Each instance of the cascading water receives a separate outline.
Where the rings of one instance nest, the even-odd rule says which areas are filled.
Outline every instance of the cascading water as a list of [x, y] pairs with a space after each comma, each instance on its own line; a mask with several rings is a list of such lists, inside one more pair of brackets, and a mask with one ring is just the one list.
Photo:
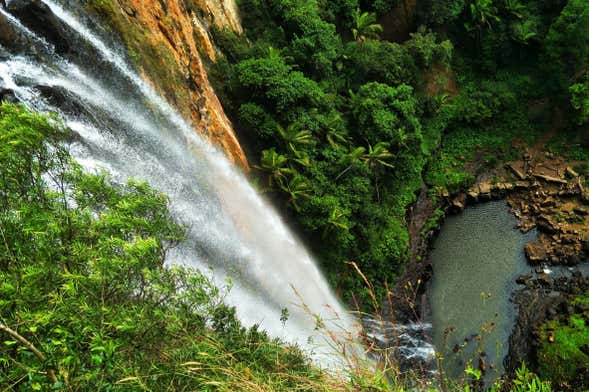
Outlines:
[[[35, 27], [10, 14], [11, 1], [6, 11], [0, 6], [0, 17], [15, 30], [26, 44], [18, 46], [16, 42], [4, 42], [0, 49], [0, 89], [11, 90], [18, 100], [36, 111], [57, 113], [61, 120], [80, 137], [71, 147], [72, 155], [88, 169], [106, 168], [120, 182], [132, 177], [144, 179], [170, 197], [173, 214], [188, 227], [189, 240], [171, 254], [170, 261], [210, 271], [217, 283], [231, 277], [232, 285], [227, 301], [235, 306], [239, 317], [247, 325], [259, 324], [273, 336], [297, 342], [307, 347], [308, 338], [314, 334], [316, 318], [300, 307], [302, 299], [310, 312], [318, 315], [333, 328], [354, 329], [352, 319], [346, 315], [310, 255], [289, 231], [277, 214], [219, 152], [199, 137], [189, 125], [147, 84], [127, 64], [125, 57], [111, 47], [99, 33], [99, 26], [88, 27], [87, 21], [81, 21], [62, 5], [50, 0], [41, 0], [68, 31], [84, 50], [84, 54], [63, 56], [56, 52], [50, 38], [34, 34]], [[318, 341], [311, 347], [323, 358], [332, 351]], [[286, 307], [291, 315], [285, 325], [281, 320], [281, 310]]]
[[[191, 266], [209, 272], [218, 285], [231, 278], [231, 289], [226, 301], [235, 306], [239, 318], [246, 325], [258, 324], [270, 334], [310, 349], [323, 364], [333, 367], [341, 361], [332, 338], [339, 335], [347, 353], [354, 350], [351, 336], [357, 329], [353, 318], [346, 314], [311, 257], [278, 216], [222, 154], [196, 134], [190, 125], [129, 66], [124, 55], [102, 30], [77, 7], [68, 2], [66, 6], [53, 0], [41, 0], [75, 46], [62, 55], [57, 48], [62, 44], [36, 31], [35, 26], [10, 13], [13, 5], [21, 0], [8, 0], [8, 11], [0, 7], [0, 26], [8, 24], [17, 35], [9, 42], [4, 42], [0, 33], [0, 96], [7, 90], [32, 110], [54, 113], [79, 136], [70, 148], [72, 155], [88, 170], [107, 169], [118, 182], [133, 178], [143, 179], [170, 197], [172, 211], [179, 221], [188, 227], [188, 240], [169, 255], [170, 262]], [[366, 336], [382, 347], [394, 347], [396, 356], [406, 363], [431, 364], [434, 349], [427, 337], [431, 325], [399, 325], [365, 319]], [[316, 315], [333, 334], [328, 338], [315, 330], [317, 320]], [[283, 308], [288, 308], [289, 320], [283, 324], [281, 317]]]

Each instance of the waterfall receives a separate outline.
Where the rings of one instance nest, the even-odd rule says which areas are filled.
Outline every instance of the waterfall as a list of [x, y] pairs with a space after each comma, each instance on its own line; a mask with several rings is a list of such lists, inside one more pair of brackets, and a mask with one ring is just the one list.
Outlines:
[[[271, 335], [313, 349], [317, 357], [324, 358], [333, 354], [333, 349], [323, 342], [314, 330], [316, 318], [300, 307], [302, 300], [311, 312], [318, 315], [332, 328], [354, 329], [352, 317], [347, 316], [312, 258], [273, 209], [252, 187], [244, 176], [218, 151], [199, 136], [185, 120], [138, 75], [128, 63], [123, 51], [117, 48], [98, 32], [99, 27], [82, 20], [56, 1], [41, 0], [87, 52], [80, 56], [58, 54], [50, 38], [35, 34], [34, 28], [0, 7], [0, 14], [29, 44], [16, 50], [7, 43], [0, 47], [0, 89], [10, 89], [18, 100], [33, 110], [54, 113], [79, 136], [70, 147], [72, 155], [88, 170], [107, 169], [118, 182], [132, 178], [143, 179], [170, 197], [172, 211], [175, 217], [188, 228], [188, 241], [170, 253], [169, 262], [194, 267], [209, 273], [219, 285], [231, 278], [232, 286], [227, 298], [228, 303], [235, 306], [239, 318], [246, 325], [258, 324]], [[291, 315], [286, 323], [281, 322], [281, 311], [285, 307]]]

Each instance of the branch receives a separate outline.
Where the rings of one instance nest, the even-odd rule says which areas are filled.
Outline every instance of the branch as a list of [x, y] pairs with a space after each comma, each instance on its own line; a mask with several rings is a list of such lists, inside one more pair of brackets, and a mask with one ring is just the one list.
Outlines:
[[[26, 347], [43, 363], [46, 361], [46, 357], [30, 342], [25, 338], [18, 333], [7, 326], [1, 323], [0, 324], [0, 330], [5, 332], [22, 343]], [[54, 383], [59, 382], [53, 370], [47, 368], [47, 373], [51, 379]]]

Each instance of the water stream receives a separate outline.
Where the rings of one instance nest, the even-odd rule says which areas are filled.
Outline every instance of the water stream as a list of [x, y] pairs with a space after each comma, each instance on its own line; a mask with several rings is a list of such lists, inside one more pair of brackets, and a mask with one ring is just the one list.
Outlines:
[[[88, 170], [108, 169], [117, 181], [125, 181], [130, 178], [144, 179], [171, 198], [171, 208], [177, 219], [189, 228], [189, 240], [171, 254], [170, 261], [209, 271], [213, 279], [221, 285], [230, 278], [233, 286], [227, 300], [236, 307], [239, 318], [247, 325], [259, 324], [273, 336], [300, 343], [323, 358], [333, 355], [333, 351], [314, 330], [316, 318], [308, 313], [318, 314], [333, 329], [354, 331], [353, 320], [347, 316], [314, 261], [269, 204], [258, 195], [242, 174], [232, 167], [222, 154], [201, 138], [184, 119], [139, 76], [128, 63], [123, 51], [110, 45], [98, 25], [89, 25], [89, 19], [80, 20], [71, 10], [71, 4], [42, 0], [68, 31], [75, 36], [68, 38], [84, 49], [68, 55], [58, 54], [49, 37], [41, 36], [35, 29], [0, 7], [0, 16], [9, 22], [27, 44], [19, 46], [9, 42], [0, 47], [0, 87], [11, 90], [22, 103], [36, 111], [57, 113], [60, 119], [80, 137], [70, 146], [71, 153]], [[281, 310], [286, 307], [291, 315], [285, 325], [281, 321]], [[308, 306], [309, 311], [301, 309], [301, 300]]]

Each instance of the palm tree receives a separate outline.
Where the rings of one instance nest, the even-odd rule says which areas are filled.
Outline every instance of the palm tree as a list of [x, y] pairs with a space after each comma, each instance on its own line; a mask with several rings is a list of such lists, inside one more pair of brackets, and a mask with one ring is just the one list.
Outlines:
[[526, 9], [526, 6], [522, 4], [520, 0], [504, 0], [504, 7], [507, 12], [520, 19], [522, 19], [524, 13]]
[[534, 22], [530, 20], [526, 20], [522, 22], [519, 21], [513, 24], [512, 29], [512, 38], [516, 41], [522, 44], [527, 45], [531, 39], [537, 36], [537, 30], [536, 26]]
[[374, 180], [377, 198], [380, 202], [380, 195], [378, 183], [378, 166], [382, 166], [391, 168], [395, 168], [391, 163], [387, 162], [394, 157], [392, 153], [388, 150], [389, 144], [384, 142], [379, 142], [373, 148], [369, 143], [368, 148], [368, 152], [360, 157], [360, 159], [366, 162], [371, 170], [374, 174]]
[[392, 153], [388, 150], [389, 144], [384, 142], [378, 142], [374, 147], [369, 144], [368, 147], [368, 152], [360, 157], [361, 160], [366, 161], [371, 169], [374, 170], [378, 165], [385, 166], [391, 168], [395, 167], [387, 161], [394, 157]]
[[296, 122], [288, 125], [286, 129], [279, 124], [277, 124], [277, 129], [286, 146], [292, 153], [296, 155], [300, 146], [312, 144], [314, 140], [312, 133], [308, 130], [302, 128], [300, 124]]
[[378, 39], [383, 30], [382, 26], [376, 23], [377, 19], [375, 13], [362, 12], [358, 7], [353, 16], [354, 16], [355, 28], [351, 29], [355, 40], [359, 42], [363, 42], [368, 39]]
[[492, 28], [491, 22], [497, 22], [501, 19], [497, 16], [498, 11], [492, 0], [474, 0], [470, 5], [471, 21], [465, 24], [468, 30], [472, 31], [472, 30], [476, 29], [480, 32], [484, 27]]
[[341, 211], [339, 207], [335, 206], [330, 213], [329, 217], [327, 218], [325, 227], [323, 233], [324, 239], [330, 232], [338, 230], [342, 230], [346, 231], [350, 229], [347, 223], [347, 219], [345, 213]]
[[293, 152], [294, 156], [294, 157], [291, 158], [292, 161], [304, 167], [310, 167], [311, 165], [311, 161], [307, 153], [301, 152]]
[[332, 112], [327, 119], [325, 126], [326, 128], [326, 132], [325, 136], [327, 141], [333, 148], [337, 148], [342, 145], [347, 145], [349, 142], [345, 135], [342, 132], [342, 127], [339, 126], [342, 120], [340, 114], [336, 112]]
[[349, 153], [344, 156], [340, 161], [341, 163], [349, 165], [336, 177], [335, 182], [343, 176], [355, 165], [362, 162], [362, 157], [366, 151], [364, 147], [356, 147], [358, 148], [351, 149]]
[[306, 179], [302, 175], [294, 174], [294, 176], [286, 183], [280, 185], [282, 190], [289, 196], [289, 203], [294, 207], [297, 212], [300, 211], [300, 207], [298, 201], [303, 198], [307, 198], [311, 196], [312, 191], [310, 186]]
[[288, 158], [277, 153], [274, 149], [262, 151], [262, 157], [259, 166], [253, 166], [258, 169], [268, 173], [268, 188], [271, 190], [276, 182], [279, 186], [285, 181], [287, 175], [292, 174], [293, 170], [287, 166]]

